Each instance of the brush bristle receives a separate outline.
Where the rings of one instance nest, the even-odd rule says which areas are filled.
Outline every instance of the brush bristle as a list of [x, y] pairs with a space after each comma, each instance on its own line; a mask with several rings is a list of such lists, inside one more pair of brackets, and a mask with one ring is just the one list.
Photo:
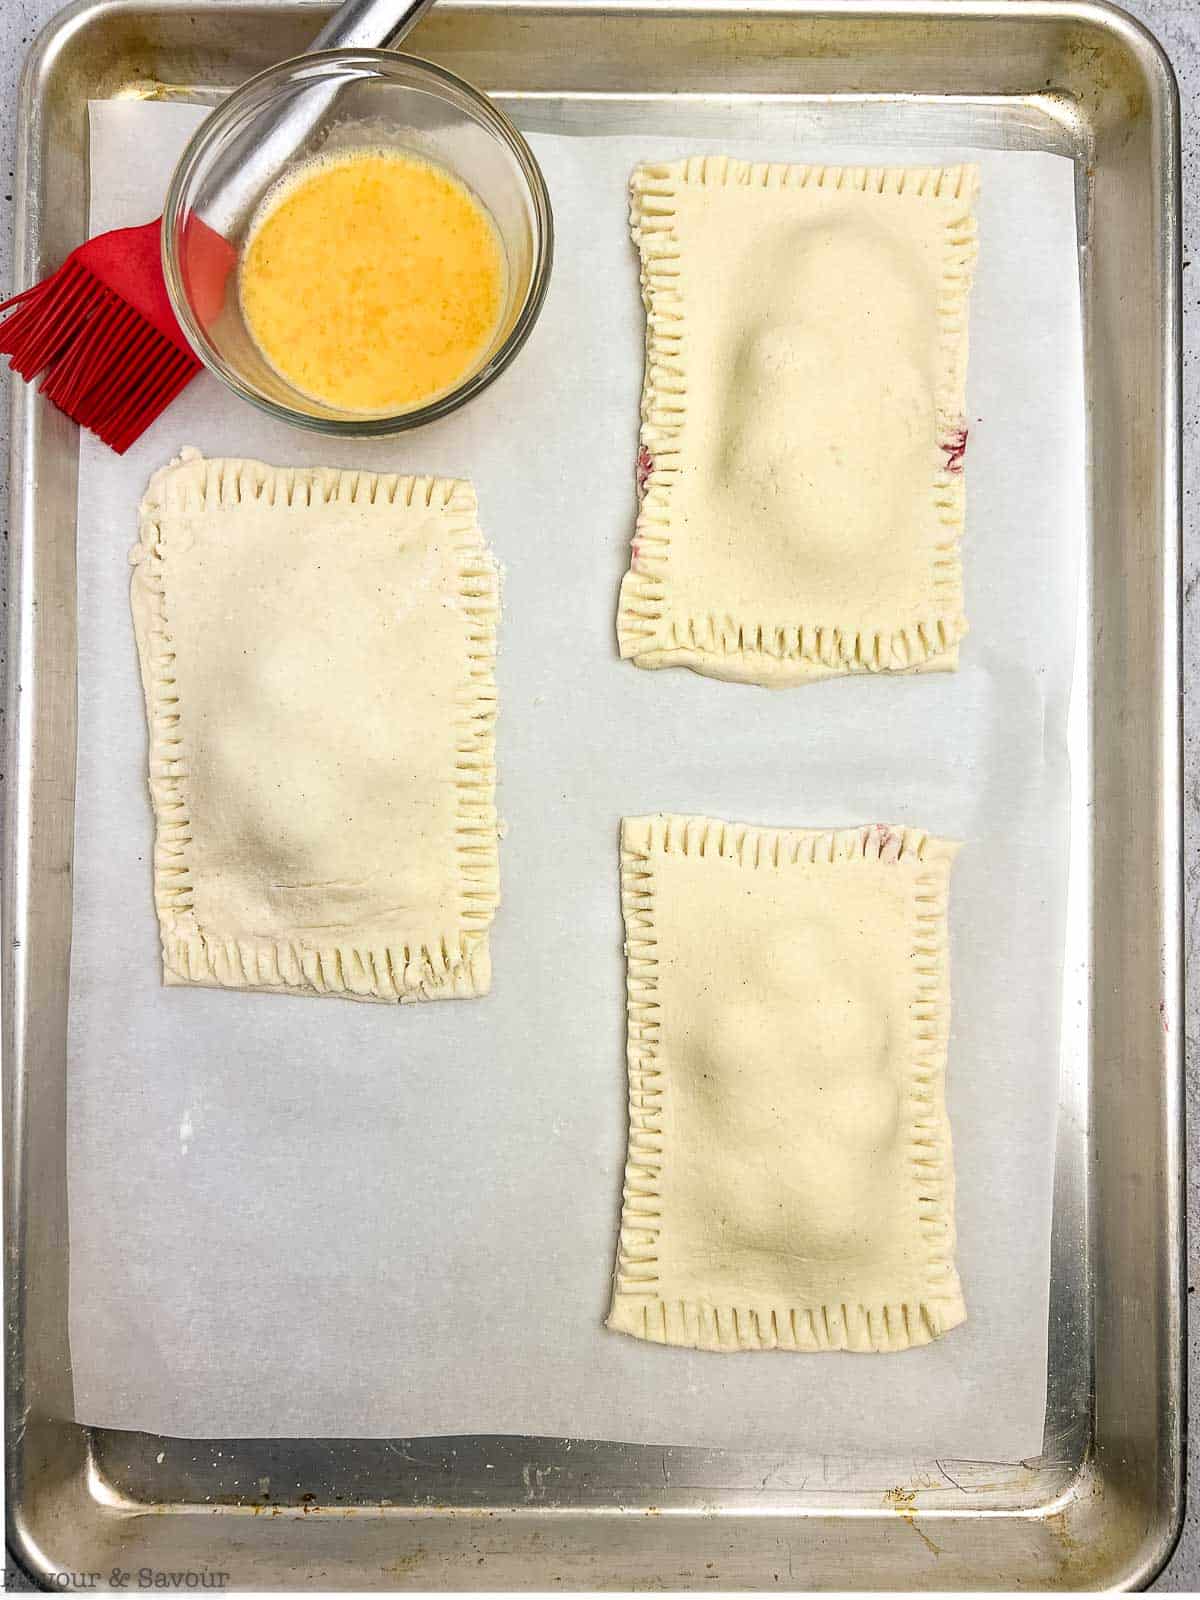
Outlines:
[[17, 308], [0, 327], [0, 353], [9, 355], [11, 367], [28, 381], [41, 374], [40, 389], [53, 403], [118, 453], [123, 453], [179, 393], [200, 368], [198, 360], [160, 332], [114, 290], [100, 282], [78, 261], [70, 257], [56, 273], [0, 306]]

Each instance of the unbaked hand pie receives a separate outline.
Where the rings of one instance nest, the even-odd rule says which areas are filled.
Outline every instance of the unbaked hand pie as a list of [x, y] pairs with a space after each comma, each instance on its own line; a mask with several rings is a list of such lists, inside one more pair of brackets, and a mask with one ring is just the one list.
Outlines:
[[626, 819], [621, 832], [622, 897], [627, 939], [629, 1143], [610, 1328], [646, 1340], [709, 1350], [896, 1351], [929, 1342], [964, 1320], [965, 1308], [954, 1261], [954, 1177], [943, 1086], [949, 1019], [947, 893], [954, 846], [912, 829], [870, 826], [832, 832], [755, 828], [703, 818], [664, 815]]
[[189, 452], [153, 477], [142, 506], [131, 598], [150, 730], [150, 785], [156, 820], [154, 879], [165, 982], [399, 1001], [478, 995], [490, 987], [488, 931], [498, 902], [497, 826], [494, 802], [496, 568], [477, 527], [475, 493], [467, 482], [321, 469], [277, 469], [247, 460], [209, 460]]
[[965, 624], [959, 547], [963, 521], [968, 299], [976, 247], [977, 168], [845, 168], [770, 164], [698, 157], [639, 167], [632, 176], [632, 218], [647, 316], [646, 361], [637, 474], [640, 508], [617, 620], [621, 655], [644, 667], [683, 665], [710, 676], [779, 686], [842, 673], [923, 671], [954, 668]]

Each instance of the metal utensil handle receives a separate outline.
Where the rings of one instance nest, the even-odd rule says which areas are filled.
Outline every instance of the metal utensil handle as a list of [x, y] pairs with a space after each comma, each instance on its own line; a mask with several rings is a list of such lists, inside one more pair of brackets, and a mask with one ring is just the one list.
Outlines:
[[[218, 232], [232, 239], [241, 221], [273, 180], [333, 108], [342, 86], [332, 82], [324, 87], [311, 88], [303, 104], [294, 104], [260, 120], [246, 138], [227, 184], [211, 196], [206, 221]], [[434, 0], [345, 0], [303, 54], [334, 48], [377, 48], [397, 43], [432, 5]]]
[[307, 49], [313, 51], [335, 48], [359, 48], [382, 47], [396, 43], [411, 29], [430, 6], [434, 0], [344, 0], [342, 4]]

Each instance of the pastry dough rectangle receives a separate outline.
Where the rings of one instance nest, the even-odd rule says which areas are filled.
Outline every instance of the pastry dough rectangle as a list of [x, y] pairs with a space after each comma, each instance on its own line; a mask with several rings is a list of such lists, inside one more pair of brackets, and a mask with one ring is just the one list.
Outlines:
[[975, 166], [928, 169], [815, 167], [696, 157], [639, 167], [632, 176], [632, 230], [640, 251], [647, 347], [637, 474], [640, 508], [617, 621], [621, 654], [643, 667], [684, 665], [707, 675], [779, 686], [842, 673], [953, 669], [965, 623], [959, 547], [963, 519], [968, 297], [976, 249]]
[[250, 460], [206, 460], [189, 452], [153, 477], [142, 506], [131, 599], [150, 731], [150, 785], [156, 820], [154, 882], [165, 982], [308, 993], [378, 1001], [448, 998], [486, 993], [490, 977], [488, 932], [499, 898], [494, 783], [496, 569], [477, 526], [474, 491], [467, 482], [321, 469], [276, 469]]
[[943, 1087], [949, 1016], [946, 892], [955, 846], [910, 829], [871, 826], [835, 832], [767, 829], [671, 815], [625, 819], [622, 831], [622, 895], [627, 938], [629, 1147], [610, 1328], [648, 1340], [711, 1350], [893, 1351], [928, 1342], [963, 1321], [966, 1313], [954, 1261], [953, 1163]]

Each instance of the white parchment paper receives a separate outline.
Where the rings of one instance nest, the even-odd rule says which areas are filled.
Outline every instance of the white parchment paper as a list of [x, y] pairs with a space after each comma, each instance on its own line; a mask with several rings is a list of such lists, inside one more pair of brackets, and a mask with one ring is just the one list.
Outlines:
[[[339, 443], [270, 424], [203, 376], [122, 460], [84, 437], [79, 484], [79, 733], [69, 1053], [71, 1332], [77, 1414], [83, 1422], [188, 1436], [534, 1434], [840, 1454], [903, 1451], [1005, 1460], [1038, 1453], [1043, 1429], [1052, 1161], [1057, 1089], [1068, 795], [1065, 737], [1083, 510], [1082, 366], [1072, 165], [1051, 155], [982, 152], [981, 256], [971, 312], [966, 589], [971, 626], [958, 675], [838, 680], [777, 693], [618, 663], [613, 618], [632, 525], [643, 322], [626, 219], [626, 176], [636, 160], [710, 149], [753, 158], [935, 162], [969, 151], [811, 146], [790, 107], [760, 109], [749, 139], [688, 119], [686, 106], [653, 135], [533, 138], [553, 195], [559, 241], [553, 283], [538, 329], [516, 366], [467, 411], [397, 441]], [[484, 526], [505, 568], [498, 741], [504, 902], [493, 932], [495, 991], [485, 1000], [400, 1009], [160, 987], [143, 717], [127, 592], [137, 504], [150, 472], [188, 443], [212, 454], [471, 476]], [[958, 1173], [959, 1262], [971, 1320], [941, 1343], [896, 1357], [701, 1354], [656, 1348], [604, 1331], [625, 1145], [624, 1002], [617, 855], [619, 817], [663, 808], [803, 827], [897, 820], [964, 840], [952, 894], [953, 1027], [948, 1086]], [[153, 216], [177, 152], [202, 112], [181, 106], [109, 102], [92, 107], [92, 230]]]

